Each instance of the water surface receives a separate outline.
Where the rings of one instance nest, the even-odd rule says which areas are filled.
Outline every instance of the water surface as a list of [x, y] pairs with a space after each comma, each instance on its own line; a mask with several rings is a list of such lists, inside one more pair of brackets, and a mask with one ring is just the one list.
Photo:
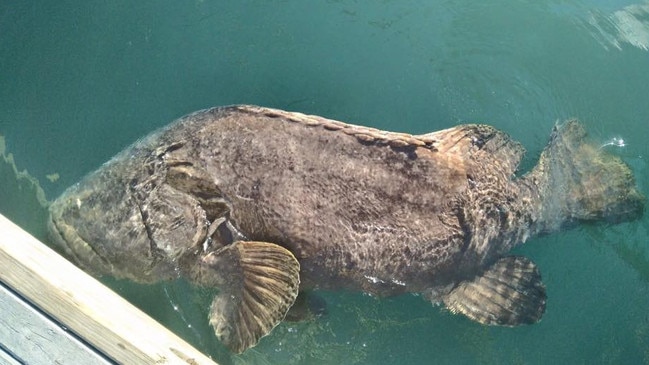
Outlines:
[[[529, 149], [521, 169], [532, 167], [555, 122], [574, 117], [582, 120], [594, 139], [603, 145], [615, 138], [624, 139], [624, 147], [605, 146], [632, 166], [641, 191], [649, 192], [648, 146], [649, 125], [649, 1], [415, 1], [184, 1], [38, 1], [0, 3], [0, 131], [19, 165], [38, 179], [50, 199], [138, 138], [188, 112], [216, 105], [250, 103], [321, 115], [358, 124], [413, 133], [437, 130], [464, 122], [486, 122], [509, 133]], [[314, 322], [280, 325], [254, 349], [232, 358], [215, 340], [205, 318], [213, 290], [195, 290], [183, 282], [147, 287], [104, 278], [114, 288], [223, 364], [415, 364], [430, 363], [471, 364], [620, 363], [649, 364], [649, 216], [620, 226], [591, 225], [530, 241], [515, 252], [531, 257], [541, 269], [548, 292], [547, 312], [539, 324], [515, 328], [484, 327], [430, 305], [422, 297], [410, 295], [382, 300], [357, 293], [321, 293], [329, 305], [329, 315]], [[0, 212], [21, 217], [35, 207], [3, 199]], [[37, 230], [38, 224], [23, 223], [28, 229]]]

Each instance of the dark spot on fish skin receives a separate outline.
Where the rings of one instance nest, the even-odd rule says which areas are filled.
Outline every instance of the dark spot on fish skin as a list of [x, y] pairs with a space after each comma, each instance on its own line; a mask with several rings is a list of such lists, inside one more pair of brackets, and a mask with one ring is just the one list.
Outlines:
[[259, 197], [261, 182], [261, 180], [260, 179], [256, 179], [251, 189], [252, 191], [252, 198], [254, 199], [258, 199]]
[[154, 151], [157, 158], [162, 158], [164, 155], [177, 150], [183, 147], [185, 143], [181, 142], [175, 142], [163, 148], [159, 148]]
[[477, 185], [472, 175], [471, 174], [467, 174], [467, 180], [468, 184], [471, 189], [475, 189]]
[[361, 145], [366, 146], [373, 146], [377, 145], [377, 140], [375, 139], [366, 139], [358, 138], [357, 136], [357, 140]]
[[218, 234], [220, 243], [224, 246], [227, 245], [232, 244], [234, 241], [234, 237], [231, 231], [228, 229], [226, 220], [224, 222], [217, 227], [216, 235], [217, 234]]
[[417, 150], [417, 146], [412, 145], [407, 145], [409, 146], [393, 146], [389, 147], [394, 151], [397, 152], [402, 153], [407, 156], [408, 160], [415, 160], [418, 158], [416, 150]]
[[477, 137], [473, 137], [471, 141], [472, 145], [477, 147], [480, 149], [484, 146], [485, 142], [486, 141], [482, 138]]
[[459, 203], [457, 206], [453, 208], [454, 214], [457, 218], [460, 228], [463, 232], [462, 236], [464, 242], [460, 249], [460, 253], [463, 254], [467, 251], [473, 238], [473, 230], [466, 216], [466, 214], [461, 207]]
[[278, 118], [282, 117], [282, 115], [274, 111], [268, 110], [264, 112], [263, 115], [270, 118]]
[[194, 164], [190, 162], [186, 161], [175, 161], [167, 164], [168, 167], [172, 167], [187, 166], [194, 166]]
[[136, 178], [134, 178], [129, 181], [129, 186], [131, 189], [135, 189], [139, 182]]
[[344, 259], [346, 269], [351, 270], [356, 267], [356, 264], [350, 252], [345, 252]]

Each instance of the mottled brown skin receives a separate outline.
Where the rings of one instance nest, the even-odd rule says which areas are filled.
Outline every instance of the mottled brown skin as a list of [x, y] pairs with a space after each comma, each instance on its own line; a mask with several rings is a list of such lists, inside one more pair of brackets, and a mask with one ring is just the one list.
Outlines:
[[[520, 179], [513, 176], [524, 149], [503, 133], [484, 125], [466, 125], [419, 136], [381, 131], [310, 116], [250, 106], [236, 106], [193, 113], [135, 144], [69, 190], [52, 204], [51, 235], [80, 265], [92, 271], [149, 283], [182, 275], [202, 285], [221, 285], [225, 279], [201, 266], [201, 257], [239, 240], [269, 242], [287, 248], [300, 263], [300, 288], [352, 289], [383, 296], [412, 292], [425, 293], [437, 301], [461, 282], [480, 275], [516, 245], [537, 234], [554, 231], [575, 220], [590, 219], [629, 220], [643, 212], [644, 199], [635, 189], [630, 170], [617, 159], [601, 156], [599, 151], [582, 143], [585, 133], [577, 123], [571, 122], [555, 135], [536, 168]], [[600, 159], [604, 167], [584, 186], [572, 165], [589, 165], [592, 159]], [[589, 196], [588, 191], [603, 185], [601, 196]], [[613, 193], [605, 193], [611, 184], [615, 184]]]
[[[476, 143], [464, 138], [465, 132], [453, 137], [439, 136], [431, 139], [450, 142], [448, 147], [438, 142], [419, 147], [391, 147], [384, 143], [359, 140], [358, 136], [326, 130], [322, 127], [284, 121], [282, 117], [257, 116], [251, 119], [249, 112], [232, 115], [195, 132], [207, 148], [190, 148], [186, 151], [201, 151], [200, 156], [179, 158], [203, 161], [203, 167], [218, 179], [218, 185], [231, 204], [230, 220], [250, 239], [277, 243], [291, 250], [302, 265], [302, 285], [333, 289], [344, 287], [382, 295], [424, 291], [432, 286], [446, 285], [461, 277], [475, 274], [475, 270], [507, 251], [520, 238], [522, 226], [519, 220], [532, 219], [533, 209], [512, 206], [524, 198], [533, 199], [529, 190], [509, 181], [512, 170], [494, 159], [493, 153], [480, 153]], [[482, 252], [468, 252], [467, 228], [461, 207], [470, 197], [470, 190], [483, 182], [482, 177], [493, 177], [494, 172], [500, 176], [492, 182], [493, 192], [507, 192], [507, 197], [494, 195], [487, 209], [502, 205], [517, 213], [505, 216], [507, 228], [500, 222], [485, 220], [483, 229], [475, 230], [474, 236], [492, 234]], [[484, 164], [495, 171], [483, 175]], [[485, 127], [468, 127], [477, 130], [494, 131]], [[498, 226], [495, 230], [488, 228], [493, 224]]]

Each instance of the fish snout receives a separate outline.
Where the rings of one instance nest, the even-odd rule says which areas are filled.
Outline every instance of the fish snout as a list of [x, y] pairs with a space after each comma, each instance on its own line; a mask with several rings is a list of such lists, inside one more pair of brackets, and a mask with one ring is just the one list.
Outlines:
[[69, 217], [80, 216], [79, 205], [76, 198], [70, 198], [65, 194], [52, 202], [49, 208], [49, 214], [47, 223], [49, 244], [58, 252], [75, 263], [78, 266], [85, 270], [93, 273], [99, 275], [110, 272], [110, 267], [94, 250], [90, 244], [82, 238], [72, 222], [69, 221]]

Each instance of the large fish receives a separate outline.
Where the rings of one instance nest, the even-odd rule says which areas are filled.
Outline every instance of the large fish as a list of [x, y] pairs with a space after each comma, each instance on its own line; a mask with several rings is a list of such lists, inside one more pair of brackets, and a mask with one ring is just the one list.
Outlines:
[[51, 206], [49, 226], [53, 241], [80, 266], [98, 275], [107, 274], [144, 283], [184, 277], [198, 285], [219, 287], [219, 292], [211, 306], [209, 319], [218, 338], [235, 353], [253, 346], [283, 320], [301, 291], [317, 288], [357, 290], [379, 296], [416, 292], [480, 323], [510, 326], [539, 321], [545, 309], [546, 292], [536, 265], [526, 257], [506, 255], [513, 247], [536, 235], [552, 232], [583, 220], [604, 220], [614, 223], [638, 218], [643, 212], [645, 199], [636, 189], [631, 170], [619, 160], [586, 141], [584, 128], [575, 120], [556, 126], [537, 166], [521, 177], [514, 176], [524, 148], [505, 134], [485, 125], [463, 125], [423, 135], [387, 132], [312, 116], [253, 106], [231, 106], [200, 111], [184, 117], [132, 145], [62, 194]]

